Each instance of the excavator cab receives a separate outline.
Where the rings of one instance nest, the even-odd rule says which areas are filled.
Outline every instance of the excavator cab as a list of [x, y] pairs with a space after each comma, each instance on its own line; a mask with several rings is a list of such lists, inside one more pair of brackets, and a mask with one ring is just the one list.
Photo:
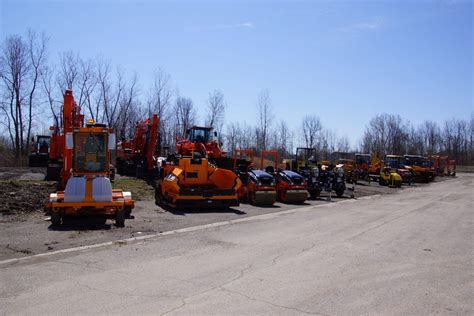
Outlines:
[[[188, 135], [188, 139], [192, 142], [208, 143], [211, 139], [211, 134], [212, 128], [208, 127], [201, 127], [195, 126], [187, 130]], [[217, 134], [215, 131], [215, 136], [217, 136]]]
[[29, 156], [29, 167], [47, 167], [48, 163], [49, 154], [50, 140], [50, 136], [42, 135], [38, 135], [35, 141], [34, 137], [32, 140], [33, 142], [33, 147]]

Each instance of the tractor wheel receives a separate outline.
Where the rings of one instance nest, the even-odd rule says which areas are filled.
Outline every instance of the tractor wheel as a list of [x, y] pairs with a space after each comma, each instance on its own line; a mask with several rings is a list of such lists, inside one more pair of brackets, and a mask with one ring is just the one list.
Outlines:
[[130, 207], [126, 207], [125, 210], [125, 218], [130, 218], [132, 210], [132, 208]]
[[121, 209], [119, 209], [116, 215], [115, 222], [115, 226], [118, 227], [124, 227], [125, 225], [125, 211], [122, 207]]
[[384, 186], [386, 185], [386, 181], [381, 177], [379, 177], [379, 185]]
[[247, 196], [248, 201], [251, 205], [255, 205], [256, 203], [256, 195], [254, 191], [249, 191], [248, 194], [248, 198]]
[[53, 211], [52, 213], [51, 211], [51, 220], [52, 226], [54, 226], [56, 227], [61, 225], [61, 217], [59, 213]]
[[159, 183], [155, 189], [155, 205], [160, 206], [164, 205], [163, 204], [163, 197], [161, 193], [161, 188]]
[[344, 190], [342, 189], [337, 189], [336, 192], [337, 197], [342, 197], [344, 193]]

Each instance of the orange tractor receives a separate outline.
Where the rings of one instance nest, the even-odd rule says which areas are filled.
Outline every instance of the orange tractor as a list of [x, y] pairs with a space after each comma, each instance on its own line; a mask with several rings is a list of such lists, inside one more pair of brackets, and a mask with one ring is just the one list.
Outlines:
[[451, 176], [456, 176], [456, 160], [452, 159], [449, 159], [447, 160], [446, 175]]
[[61, 182], [66, 188], [62, 191], [50, 194], [50, 200], [45, 207], [51, 216], [52, 225], [60, 225], [63, 217], [83, 215], [105, 218], [115, 218], [116, 226], [122, 227], [126, 218], [134, 207], [134, 203], [130, 192], [124, 192], [119, 189], [112, 189], [110, 178], [110, 161], [111, 151], [116, 147], [115, 134], [103, 124], [95, 124], [91, 121], [84, 127], [72, 127], [72, 118], [71, 113], [75, 113], [82, 121], [83, 115], [73, 110], [77, 108], [71, 90], [66, 90], [64, 97], [63, 115], [64, 127], [62, 154]]
[[[253, 205], [273, 205], [276, 200], [276, 191], [275, 187], [276, 183], [274, 177], [270, 174], [262, 170], [254, 168], [252, 161], [253, 161], [254, 150], [244, 150], [236, 149], [234, 156], [234, 168], [235, 172], [243, 184], [238, 192], [240, 200], [246, 200]], [[237, 164], [238, 157], [243, 154], [247, 155], [250, 161], [247, 163], [241, 164], [243, 163]]]
[[44, 135], [37, 135], [35, 140], [34, 138], [32, 139], [33, 143], [33, 147], [31, 152], [29, 156], [29, 167], [47, 167], [48, 165], [49, 154], [50, 136]]
[[212, 127], [193, 126], [186, 131], [186, 138], [179, 139], [176, 144], [176, 148], [178, 155], [190, 156], [192, 152], [198, 152], [203, 157], [207, 157], [210, 162], [221, 168], [232, 170], [233, 168], [233, 159], [226, 156], [226, 152], [221, 149], [221, 145], [217, 139], [217, 132], [213, 131]]
[[449, 164], [449, 161], [448, 156], [445, 156], [433, 155], [428, 157], [430, 164], [430, 168], [433, 173], [437, 176], [445, 176], [447, 171], [447, 168]]
[[430, 182], [434, 179], [435, 173], [430, 168], [430, 163], [428, 159], [424, 157], [416, 155], [404, 155], [404, 165], [411, 168], [413, 173], [413, 178], [415, 182], [426, 182], [424, 183]]
[[[302, 204], [308, 199], [309, 195], [307, 188], [307, 184], [304, 177], [294, 171], [279, 169], [279, 153], [275, 150], [262, 150], [261, 159], [261, 168], [265, 170], [266, 173], [273, 175], [276, 182], [276, 189], [277, 197], [280, 202], [292, 204]], [[272, 156], [274, 159], [274, 166], [269, 165], [264, 168], [264, 159], [266, 155]]]
[[158, 126], [159, 122], [158, 116], [155, 114], [149, 118], [136, 124], [135, 129], [134, 137], [132, 141], [123, 140], [117, 144], [116, 166], [118, 174], [123, 175], [131, 175], [139, 178], [154, 177], [158, 176], [157, 159]]

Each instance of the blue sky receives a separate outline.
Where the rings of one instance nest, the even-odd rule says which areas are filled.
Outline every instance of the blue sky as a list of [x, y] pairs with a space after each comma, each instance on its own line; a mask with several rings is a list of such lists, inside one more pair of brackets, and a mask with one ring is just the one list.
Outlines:
[[200, 109], [199, 114], [204, 117], [204, 105], [210, 91], [221, 88], [228, 103], [226, 121], [245, 121], [250, 124], [256, 123], [256, 98], [262, 87], [269, 90], [276, 118], [286, 120], [291, 127], [297, 129], [304, 114], [315, 114], [321, 118], [323, 125], [336, 131], [339, 136], [347, 135], [354, 144], [358, 142], [368, 121], [376, 114], [384, 112], [398, 114], [416, 124], [426, 119], [442, 122], [447, 117], [470, 118], [473, 108], [473, 2], [452, 0], [422, 1], [287, 1], [39, 1], [1, 1], [1, 39], [13, 33], [24, 34], [28, 26], [50, 36], [51, 59], [66, 50], [72, 50], [87, 58], [102, 55], [129, 72], [137, 71], [142, 91], [147, 91], [153, 70], [160, 66], [170, 73], [181, 94], [191, 98]]

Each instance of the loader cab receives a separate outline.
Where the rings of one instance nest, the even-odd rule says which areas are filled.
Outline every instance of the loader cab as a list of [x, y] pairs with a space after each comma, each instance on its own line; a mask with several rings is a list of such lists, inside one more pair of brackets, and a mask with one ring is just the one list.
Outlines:
[[403, 160], [401, 156], [389, 155], [388, 154], [385, 158], [384, 162], [386, 166], [396, 169], [402, 168], [401, 167], [402, 162], [403, 164]]
[[[195, 126], [187, 130], [188, 138], [191, 142], [196, 142], [205, 143], [209, 142], [212, 138], [212, 128], [210, 127], [201, 127]], [[218, 136], [216, 132], [214, 132], [214, 136]]]
[[38, 135], [36, 141], [36, 152], [41, 153], [45, 153], [46, 155], [49, 151], [50, 141], [50, 136], [42, 136]]
[[109, 168], [108, 157], [108, 145], [107, 147], [108, 134], [103, 132], [74, 132], [73, 161], [73, 166], [74, 172], [79, 174], [94, 173], [107, 173]]

